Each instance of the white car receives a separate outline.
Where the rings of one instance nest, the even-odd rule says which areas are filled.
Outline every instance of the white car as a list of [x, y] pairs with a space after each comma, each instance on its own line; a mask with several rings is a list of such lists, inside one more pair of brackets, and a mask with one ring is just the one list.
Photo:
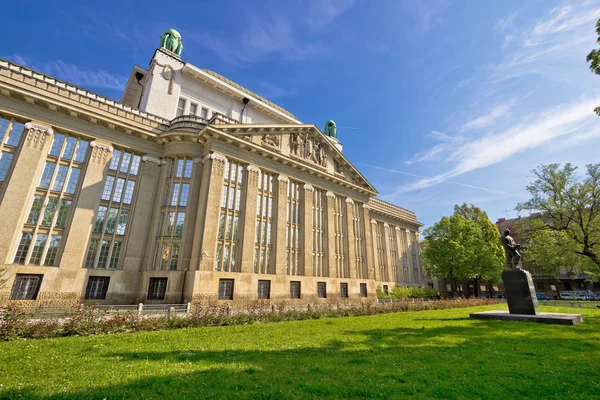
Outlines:
[[560, 298], [564, 300], [594, 300], [594, 298], [584, 291], [562, 291], [564, 292], [560, 293]]

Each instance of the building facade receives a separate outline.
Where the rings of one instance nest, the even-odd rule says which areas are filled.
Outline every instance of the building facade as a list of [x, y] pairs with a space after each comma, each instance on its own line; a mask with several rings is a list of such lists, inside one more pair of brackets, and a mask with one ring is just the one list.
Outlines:
[[225, 300], [242, 302], [259, 299], [297, 303], [319, 302], [374, 301], [377, 286], [426, 285], [418, 254], [418, 230], [421, 225], [412, 212], [377, 199], [377, 191], [345, 157], [334, 126], [328, 123], [327, 136], [314, 125], [301, 123], [293, 114], [214, 72], [187, 64], [161, 40], [162, 47], [154, 53], [148, 69], [134, 66], [120, 103], [5, 60], [0, 61], [0, 270], [4, 283], [0, 290], [1, 303], [38, 304], [70, 304], [86, 301], [114, 304], [205, 302]]

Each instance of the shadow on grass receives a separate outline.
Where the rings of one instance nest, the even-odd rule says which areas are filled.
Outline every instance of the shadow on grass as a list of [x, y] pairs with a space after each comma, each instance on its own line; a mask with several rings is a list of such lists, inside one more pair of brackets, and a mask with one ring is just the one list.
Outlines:
[[[148, 364], [154, 366], [153, 375], [135, 380], [101, 386], [94, 381], [88, 389], [67, 393], [44, 395], [38, 391], [44, 388], [0, 391], [0, 398], [13, 399], [22, 398], [56, 400], [95, 399], [194, 399], [205, 398], [228, 399], [363, 398], [540, 398], [548, 395], [571, 398], [575, 387], [579, 398], [600, 396], [594, 358], [599, 355], [598, 343], [585, 339], [588, 333], [595, 333], [599, 323], [573, 327], [564, 327], [510, 322], [474, 321], [468, 318], [414, 319], [414, 321], [472, 321], [468, 326], [448, 326], [340, 331], [340, 337], [317, 347], [303, 347], [269, 351], [245, 350], [202, 351], [195, 350], [127, 352], [106, 352], [96, 357], [111, 359], [111, 369], [125, 372], [132, 368], [147, 371]], [[564, 375], [559, 379], [540, 379], [542, 373], [555, 370], [558, 364]], [[170, 368], [168, 373], [160, 373], [166, 366]]]

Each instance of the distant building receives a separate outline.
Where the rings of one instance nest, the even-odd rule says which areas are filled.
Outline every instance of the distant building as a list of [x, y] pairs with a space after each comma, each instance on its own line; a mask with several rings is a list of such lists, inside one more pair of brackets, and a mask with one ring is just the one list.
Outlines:
[[523, 229], [519, 229], [532, 218], [541, 218], [541, 213], [535, 213], [528, 217], [522, 217], [510, 219], [501, 218], [497, 220], [496, 225], [501, 233], [506, 229], [510, 229], [511, 235], [522, 248], [522, 268], [530, 272], [532, 276], [537, 293], [542, 293], [552, 297], [557, 297], [559, 292], [574, 290], [600, 290], [600, 284], [595, 284], [589, 281], [590, 277], [587, 274], [578, 272], [570, 273], [565, 267], [561, 270], [557, 277], [545, 274], [528, 265], [527, 258], [527, 249], [528, 241], [526, 236], [522, 234]]
[[0, 60], [0, 267], [8, 281], [0, 291], [0, 301], [34, 305], [74, 303], [83, 300], [116, 304], [201, 302], [224, 300], [243, 301], [254, 300], [301, 302], [374, 301], [377, 286], [425, 285], [417, 247], [420, 224], [413, 212], [377, 199], [377, 191], [344, 155], [333, 121], [328, 122], [324, 134], [315, 125], [303, 123], [292, 113], [215, 72], [193, 66], [181, 59], [181, 38], [172, 29], [164, 35], [147, 68], [133, 67], [120, 103], [5, 60]]

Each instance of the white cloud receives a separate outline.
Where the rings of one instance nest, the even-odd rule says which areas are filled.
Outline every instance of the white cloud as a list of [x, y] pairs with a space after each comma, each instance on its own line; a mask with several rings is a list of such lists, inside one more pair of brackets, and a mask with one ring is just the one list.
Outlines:
[[451, 178], [476, 170], [499, 163], [515, 155], [541, 147], [555, 140], [581, 135], [587, 126], [597, 121], [592, 111], [595, 106], [600, 103], [600, 97], [591, 99], [581, 99], [575, 104], [565, 104], [542, 111], [530, 122], [521, 122], [497, 134], [491, 134], [466, 141], [459, 145], [447, 150], [445, 154], [449, 162], [453, 162], [454, 166], [447, 171], [430, 178], [425, 178], [397, 189], [397, 194], [425, 188], [444, 182]]
[[432, 131], [428, 136], [434, 139], [434, 140], [442, 142], [436, 145], [432, 148], [427, 151], [418, 153], [413, 156], [410, 160], [405, 161], [405, 165], [411, 165], [417, 163], [425, 162], [434, 160], [440, 155], [444, 154], [450, 149], [460, 144], [464, 141], [464, 138], [457, 136], [451, 136], [441, 132], [437, 131]]
[[103, 88], [117, 90], [123, 90], [127, 81], [126, 77], [109, 73], [101, 69], [86, 69], [73, 64], [69, 64], [59, 60], [35, 61], [31, 61], [21, 55], [15, 54], [6, 58], [27, 67], [78, 86], [96, 88]]
[[502, 32], [512, 28], [514, 26], [514, 22], [518, 16], [518, 13], [514, 12], [508, 16], [497, 21], [496, 26], [495, 24], [495, 29]]
[[462, 130], [465, 131], [487, 127], [493, 124], [497, 120], [502, 117], [508, 114], [511, 109], [514, 105], [516, 101], [514, 99], [505, 103], [499, 104], [494, 107], [487, 113], [467, 122], [462, 126]]

